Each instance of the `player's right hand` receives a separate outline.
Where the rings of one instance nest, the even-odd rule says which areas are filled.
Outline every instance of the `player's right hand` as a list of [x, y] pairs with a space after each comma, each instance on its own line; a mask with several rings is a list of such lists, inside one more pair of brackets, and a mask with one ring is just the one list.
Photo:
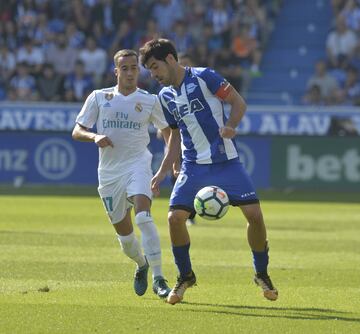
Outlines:
[[104, 135], [96, 134], [94, 141], [97, 146], [101, 148], [103, 148], [109, 146], [114, 147], [114, 146], [112, 142], [108, 137]]
[[177, 178], [180, 173], [181, 165], [180, 163], [180, 159], [176, 159], [178, 160], [173, 163], [172, 172], [174, 177]]
[[160, 195], [160, 183], [165, 179], [166, 175], [166, 173], [157, 172], [154, 176], [151, 181], [151, 189], [155, 197]]

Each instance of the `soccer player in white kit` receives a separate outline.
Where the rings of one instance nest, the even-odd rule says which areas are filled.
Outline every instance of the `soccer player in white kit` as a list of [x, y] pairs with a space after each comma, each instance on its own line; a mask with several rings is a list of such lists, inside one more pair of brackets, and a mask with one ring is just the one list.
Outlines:
[[[110, 220], [114, 227], [123, 252], [137, 264], [134, 280], [134, 287], [136, 294], [140, 296], [145, 293], [148, 285], [147, 275], [150, 264], [153, 275], [153, 291], [161, 298], [166, 297], [170, 291], [162, 272], [160, 242], [158, 233], [150, 212], [152, 193], [150, 187], [152, 175], [151, 165], [152, 155], [147, 148], [149, 141], [148, 125], [152, 123], [161, 130], [165, 138], [168, 138], [170, 131], [157, 97], [137, 87], [137, 81], [139, 73], [138, 56], [135, 51], [125, 49], [117, 52], [114, 57], [115, 73], [118, 84], [114, 87], [95, 90], [89, 95], [76, 119], [76, 123], [72, 135], [75, 140], [86, 142], [94, 142], [99, 148], [99, 157], [98, 174], [99, 184], [98, 191]], [[141, 232], [141, 237], [144, 254], [134, 232], [131, 217], [131, 209], [133, 205], [135, 212], [135, 222]], [[90, 130], [96, 125], [96, 133]]]

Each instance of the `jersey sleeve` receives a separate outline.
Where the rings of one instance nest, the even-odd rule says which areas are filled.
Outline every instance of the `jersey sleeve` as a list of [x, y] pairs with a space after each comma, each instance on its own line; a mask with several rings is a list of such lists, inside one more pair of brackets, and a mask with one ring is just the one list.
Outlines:
[[94, 90], [87, 98], [81, 110], [76, 119], [76, 123], [77, 123], [87, 128], [91, 128], [95, 125], [98, 118], [98, 115], [99, 111], [96, 99], [96, 93]]
[[155, 102], [152, 111], [151, 115], [150, 120], [154, 125], [157, 128], [161, 130], [169, 126], [165, 118], [164, 113], [158, 98], [157, 96], [153, 96], [155, 97]]
[[222, 100], [226, 98], [230, 92], [230, 88], [231, 86], [225, 78], [224, 78], [218, 73], [212, 69], [208, 68], [205, 68], [200, 74], [199, 72], [199, 77], [203, 79], [206, 84], [207, 87], [211, 92], [213, 94]]
[[166, 120], [170, 128], [174, 129], [178, 128], [177, 122], [174, 116], [169, 110], [165, 101], [164, 95], [161, 94], [161, 91], [159, 97], [161, 107]]

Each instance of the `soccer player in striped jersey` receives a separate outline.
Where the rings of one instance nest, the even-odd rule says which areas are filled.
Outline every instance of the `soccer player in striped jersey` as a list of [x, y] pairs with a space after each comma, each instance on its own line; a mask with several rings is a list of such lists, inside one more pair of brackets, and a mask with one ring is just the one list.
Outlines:
[[[137, 87], [137, 81], [139, 73], [138, 56], [135, 51], [125, 49], [117, 52], [114, 57], [115, 73], [117, 80], [117, 86], [93, 91], [86, 100], [76, 120], [76, 124], [73, 131], [73, 138], [80, 141], [93, 142], [99, 147], [99, 161], [98, 172], [99, 184], [98, 191], [110, 220], [114, 227], [123, 252], [137, 264], [134, 280], [134, 289], [136, 294], [140, 296], [145, 294], [148, 286], [147, 277], [149, 264], [153, 275], [153, 291], [160, 297], [165, 298], [170, 291], [162, 272], [160, 240], [157, 230], [150, 212], [152, 194], [150, 186], [152, 176], [151, 165], [152, 156], [147, 147], [150, 141], [148, 127], [151, 121], [163, 134], [167, 140], [170, 131], [157, 97]], [[131, 209], [133, 205], [135, 210], [135, 222], [141, 231], [142, 249], [134, 233], [131, 218]], [[90, 131], [96, 125], [97, 132]]]
[[[172, 249], [179, 274], [176, 284], [166, 299], [168, 303], [175, 304], [182, 301], [186, 289], [194, 285], [196, 281], [190, 258], [190, 238], [185, 222], [193, 210], [193, 200], [198, 190], [205, 186], [216, 185], [227, 191], [231, 205], [240, 207], [248, 222], [247, 235], [249, 245], [252, 251], [255, 273], [254, 281], [262, 288], [264, 297], [270, 300], [277, 300], [278, 290], [273, 286], [267, 271], [269, 257], [265, 225], [259, 201], [252, 182], [239, 159], [234, 140], [236, 129], [246, 110], [246, 104], [238, 92], [220, 75], [210, 68], [184, 67], [179, 64], [176, 50], [171, 41], [164, 39], [154, 39], [146, 43], [140, 50], [140, 62], [150, 70], [152, 77], [165, 87], [158, 93], [166, 120], [172, 129], [168, 144], [169, 148], [159, 169], [152, 180], [152, 189], [155, 195], [160, 193], [159, 185], [171, 168], [181, 147], [183, 161], [180, 172], [170, 197], [169, 224]], [[230, 113], [228, 119], [224, 113], [223, 102], [230, 104]]]

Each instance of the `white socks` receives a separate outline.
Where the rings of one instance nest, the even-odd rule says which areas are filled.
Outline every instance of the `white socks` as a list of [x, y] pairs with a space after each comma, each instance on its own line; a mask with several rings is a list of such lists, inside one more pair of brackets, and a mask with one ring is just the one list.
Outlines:
[[136, 237], [134, 232], [132, 232], [132, 233], [126, 236], [121, 236], [117, 233], [117, 237], [120, 243], [121, 247], [123, 251], [126, 255], [137, 263], [138, 267], [143, 267], [146, 263], [146, 261], [141, 249], [140, 245]]
[[161, 264], [161, 254], [160, 241], [157, 229], [149, 212], [145, 211], [142, 211], [135, 215], [135, 222], [139, 228], [141, 232], [142, 246], [147, 259], [151, 268], [152, 268], [153, 278], [157, 276], [163, 276]]

